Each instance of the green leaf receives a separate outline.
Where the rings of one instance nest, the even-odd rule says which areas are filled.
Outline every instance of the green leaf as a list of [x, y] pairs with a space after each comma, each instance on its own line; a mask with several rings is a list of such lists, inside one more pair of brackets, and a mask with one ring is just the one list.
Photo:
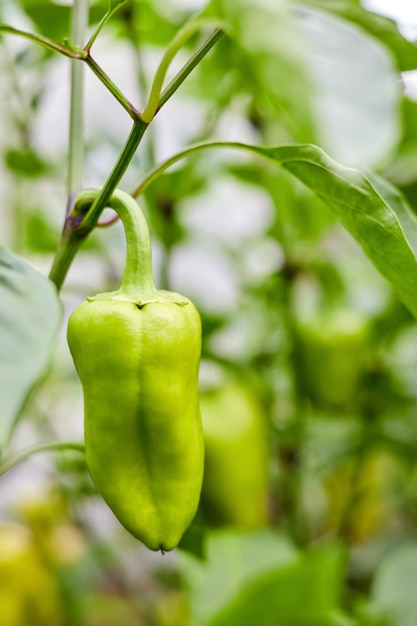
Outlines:
[[22, 238], [27, 250], [37, 254], [48, 254], [55, 253], [57, 248], [57, 242], [59, 238], [59, 229], [51, 223], [50, 215], [45, 215], [41, 208], [36, 208], [30, 212], [26, 212], [24, 223], [22, 226]]
[[[311, 94], [315, 115], [318, 143], [336, 159], [353, 166], [370, 167], [381, 162], [396, 146], [400, 138], [400, 104], [403, 91], [389, 50], [378, 41], [352, 23], [321, 11], [307, 8], [300, 8], [297, 12], [300, 27], [308, 44], [305, 58], [313, 88]], [[372, 89], [365, 88], [372, 83]]]
[[383, 169], [384, 176], [398, 187], [400, 187], [406, 195], [412, 207], [417, 206], [417, 195], [416, 190], [417, 172], [415, 167], [415, 163], [417, 158], [417, 102], [410, 98], [404, 97], [402, 104], [402, 116], [403, 138], [395, 153]]
[[389, 619], [389, 626], [414, 626], [417, 622], [417, 596], [415, 590], [415, 583], [417, 576], [417, 547], [413, 544], [401, 546], [389, 554], [382, 562], [376, 573], [371, 594], [372, 603], [378, 614]]
[[[339, 165], [318, 148], [313, 146], [293, 146], [274, 149], [259, 149], [260, 153], [270, 157], [301, 181], [333, 211], [341, 223], [362, 246], [366, 254], [381, 273], [393, 285], [408, 308], [417, 317], [417, 261], [409, 239], [414, 240], [417, 221], [399, 194], [395, 193], [388, 185], [375, 177], [367, 177], [359, 171]], [[390, 204], [394, 197], [395, 203]], [[377, 188], [371, 183], [371, 178]]]
[[366, 176], [358, 170], [346, 167], [331, 159], [324, 151], [313, 145], [298, 145], [267, 148], [234, 142], [214, 142], [195, 145], [168, 159], [154, 168], [134, 191], [136, 197], [168, 167], [185, 157], [201, 150], [217, 148], [233, 148], [251, 152], [286, 170], [298, 179], [331, 209], [343, 226], [361, 245], [365, 253], [380, 272], [391, 284], [412, 314], [417, 318], [417, 274], [416, 243], [417, 219], [399, 193], [386, 182], [374, 175]]
[[12, 148], [6, 150], [4, 157], [5, 162], [8, 168], [13, 172], [19, 175], [29, 178], [35, 178], [46, 174], [49, 169], [48, 165], [40, 156], [40, 155], [29, 146], [24, 146], [18, 149]]
[[196, 514], [189, 527], [184, 534], [180, 541], [178, 547], [182, 550], [186, 551], [195, 556], [202, 559], [205, 558], [205, 546], [206, 526], [201, 511], [200, 506]]
[[61, 305], [54, 285], [37, 271], [22, 258], [6, 248], [0, 247], [0, 449], [1, 453], [8, 442], [19, 415], [29, 392], [44, 373], [52, 350], [61, 316]]
[[257, 623], [266, 626], [323, 626], [338, 623], [334, 620], [339, 600], [344, 563], [343, 554], [336, 544], [323, 545], [303, 554], [283, 535], [267, 530], [255, 532], [238, 532], [230, 530], [211, 532], [207, 544], [207, 562], [198, 562], [183, 554], [182, 569], [190, 591], [190, 602], [195, 624], [199, 626], [252, 626]]
[[25, 3], [24, 9], [26, 13], [36, 25], [38, 31], [44, 35], [57, 41], [61, 41], [69, 35], [70, 25], [71, 8], [65, 5], [48, 3], [39, 1], [35, 2]]
[[311, 83], [306, 69], [304, 56], [305, 42], [296, 22], [289, 0], [233, 0], [212, 0], [204, 12], [221, 20], [225, 24], [228, 34], [238, 46], [243, 56], [241, 64], [246, 75], [249, 74], [258, 91], [271, 101], [286, 126], [294, 137], [301, 141], [312, 141], [314, 134], [310, 96], [311, 92]]
[[283, 567], [297, 563], [299, 556], [298, 552], [288, 539], [280, 534], [268, 530], [257, 532], [239, 532], [231, 530], [211, 531], [207, 538], [206, 547], [206, 556], [207, 562], [202, 562], [185, 553], [180, 553], [180, 562], [182, 571], [190, 590], [191, 609], [195, 619], [195, 623], [201, 626], [210, 623], [211, 619], [223, 609], [239, 592], [247, 584], [255, 578], [272, 570], [277, 567]]
[[344, 562], [341, 551], [334, 545], [315, 549], [302, 556], [298, 563], [284, 568], [280, 567], [258, 577], [241, 590], [237, 598], [218, 616], [209, 622], [211, 626], [251, 626], [256, 623], [266, 626], [274, 626], [278, 623], [282, 626], [326, 626], [330, 624], [330, 617], [339, 602]]
[[[34, 23], [38, 32], [56, 41], [64, 42], [69, 36], [71, 28], [71, 17], [72, 7], [67, 4], [59, 4], [44, 0], [27, 0], [23, 3], [23, 7], [26, 13]], [[95, 3], [90, 8], [89, 17], [92, 24], [98, 22], [101, 18], [106, 9], [106, 3]]]
[[179, 10], [172, 11], [172, 6], [162, 0], [133, 0], [123, 10], [118, 12], [114, 17], [114, 21], [124, 24], [126, 28], [121, 31], [135, 45], [141, 45], [149, 44], [153, 46], [163, 47], [167, 47], [189, 15]]
[[[235, 72], [236, 65], [245, 68], [244, 76], [257, 88], [257, 100], [268, 99], [273, 103], [275, 110], [273, 126], [282, 123], [298, 141], [317, 141], [336, 158], [353, 165], [370, 166], [380, 162], [396, 145], [400, 137], [399, 108], [401, 88], [390, 52], [383, 43], [350, 21], [318, 9], [305, 7], [282, 0], [273, 3], [268, 0], [212, 0], [206, 11], [224, 21], [227, 32], [244, 58], [233, 65], [231, 77]], [[375, 87], [371, 90], [365, 88], [371, 83]]]
[[304, 0], [303, 4], [306, 4], [335, 15], [347, 21], [359, 26], [389, 49], [393, 56], [398, 71], [407, 71], [414, 70], [417, 66], [417, 44], [406, 39], [402, 36], [395, 21], [386, 17], [367, 10], [354, 0], [339, 0], [336, 2], [329, 2], [329, 0]]

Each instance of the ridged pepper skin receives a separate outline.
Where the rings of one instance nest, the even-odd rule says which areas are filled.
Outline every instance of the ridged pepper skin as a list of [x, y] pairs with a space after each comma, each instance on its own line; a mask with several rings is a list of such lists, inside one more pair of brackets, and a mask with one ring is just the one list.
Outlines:
[[201, 489], [203, 446], [198, 404], [198, 373], [201, 328], [198, 314], [191, 301], [182, 306], [171, 302], [148, 303], [141, 308], [129, 302], [95, 300], [81, 304], [71, 316], [68, 329], [68, 340], [84, 391], [85, 431], [87, 463], [95, 486], [122, 524], [151, 549], [170, 550], [175, 547], [195, 514]]
[[133, 297], [123, 284], [119, 291], [90, 298], [75, 309], [68, 322], [68, 342], [84, 392], [84, 416], [87, 465], [96, 488], [125, 528], [152, 550], [168, 551], [176, 547], [197, 510], [203, 477], [204, 447], [198, 396], [198, 375], [201, 344], [201, 322], [198, 312], [190, 300], [172, 292], [160, 291], [149, 285]]

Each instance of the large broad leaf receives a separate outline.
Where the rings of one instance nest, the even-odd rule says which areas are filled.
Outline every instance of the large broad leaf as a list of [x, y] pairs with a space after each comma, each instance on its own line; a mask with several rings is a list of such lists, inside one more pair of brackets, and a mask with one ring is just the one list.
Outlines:
[[270, 100], [289, 131], [298, 141], [312, 141], [314, 137], [312, 110], [310, 104], [311, 87], [304, 57], [305, 42], [296, 22], [292, 9], [292, 3], [288, 0], [216, 0], [212, 0], [204, 12], [223, 21], [228, 34], [243, 54], [243, 65], [245, 73], [250, 75], [254, 84], [263, 95]]
[[221, 531], [212, 531], [207, 539], [206, 552], [207, 561], [201, 561], [184, 553], [180, 553], [180, 565], [190, 591], [191, 607], [197, 626], [208, 623], [218, 614], [253, 580], [260, 576], [277, 568], [290, 566], [296, 564], [299, 559], [299, 552], [288, 539], [282, 535], [269, 530], [255, 532], [225, 530]]
[[342, 18], [349, 22], [356, 24], [366, 31], [385, 46], [390, 49], [396, 64], [398, 71], [407, 71], [416, 69], [417, 65], [417, 44], [406, 39], [402, 36], [395, 21], [389, 18], [367, 10], [356, 0], [338, 0], [338, 2], [329, 2], [329, 0], [303, 0], [302, 4], [307, 4], [333, 14]]
[[367, 176], [355, 169], [344, 167], [329, 157], [318, 147], [311, 145], [286, 146], [271, 148], [267, 148], [234, 142], [214, 142], [194, 146], [172, 157], [155, 168], [138, 187], [135, 193], [140, 193], [158, 176], [167, 168], [182, 158], [200, 150], [218, 148], [233, 148], [252, 152], [285, 169], [297, 178], [330, 208], [342, 224], [362, 246], [366, 254], [381, 273], [392, 285], [413, 315], [417, 318], [417, 219], [399, 193], [386, 182], [374, 175]]
[[181, 555], [181, 568], [189, 589], [193, 623], [197, 626], [251, 626], [258, 624], [265, 626], [302, 626], [324, 626], [341, 622], [336, 620], [344, 568], [343, 554], [336, 544], [323, 545], [306, 553], [299, 552], [284, 535], [267, 530], [256, 532], [242, 532], [230, 530], [211, 532], [207, 542], [207, 561], [200, 561], [185, 555]]
[[54, 344], [54, 340], [61, 317], [61, 305], [54, 285], [37, 271], [22, 258], [9, 250], [0, 247], [0, 454], [9, 439], [25, 400], [29, 392], [45, 371]]
[[313, 87], [311, 96], [314, 107], [318, 141], [322, 147], [340, 161], [353, 166], [370, 167], [382, 161], [398, 143], [400, 136], [400, 101], [402, 89], [391, 55], [385, 46], [361, 29], [346, 21], [314, 9], [300, 8], [297, 12], [300, 26], [309, 45], [305, 57]]
[[393, 148], [399, 140], [401, 130], [399, 125], [401, 88], [390, 52], [381, 42], [353, 23], [319, 10], [284, 0], [212, 0], [205, 11], [223, 21], [226, 31], [243, 54], [245, 71], [259, 87], [259, 92], [270, 99], [274, 105], [277, 120], [281, 120], [297, 142], [317, 141], [336, 158], [351, 165], [369, 167], [381, 161]]
[[262, 153], [271, 157], [298, 178], [329, 206], [343, 225], [362, 246], [366, 254], [377, 268], [396, 289], [400, 297], [416, 318], [417, 316], [417, 261], [416, 256], [417, 248], [413, 250], [416, 240], [417, 220], [400, 195], [384, 181], [374, 176], [366, 176], [359, 171], [342, 166], [331, 159], [315, 146], [303, 146], [265, 150], [260, 149]]

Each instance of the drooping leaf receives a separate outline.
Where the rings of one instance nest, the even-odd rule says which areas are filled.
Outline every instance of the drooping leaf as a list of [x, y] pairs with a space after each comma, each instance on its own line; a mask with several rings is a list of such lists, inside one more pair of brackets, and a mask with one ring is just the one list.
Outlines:
[[373, 264], [395, 289], [404, 303], [413, 315], [417, 318], [417, 272], [416, 243], [417, 219], [401, 195], [386, 182], [373, 175], [366, 176], [358, 170], [346, 167], [331, 159], [323, 150], [313, 145], [282, 146], [269, 148], [234, 142], [213, 142], [193, 146], [170, 158], [153, 169], [137, 188], [136, 193], [141, 192], [168, 167], [186, 156], [203, 149], [222, 148], [233, 148], [248, 151], [264, 158], [289, 172], [298, 179], [329, 207], [349, 233], [358, 241]]
[[0, 454], [2, 452], [9, 439], [25, 400], [31, 389], [44, 373], [50, 356], [61, 315], [61, 306], [54, 285], [38, 272], [26, 260], [7, 249], [0, 246]]
[[316, 146], [291, 146], [287, 148], [269, 149], [260, 149], [261, 153], [270, 157], [300, 180], [333, 211], [341, 223], [361, 245], [367, 255], [376, 267], [388, 280], [397, 291], [400, 297], [413, 314], [417, 318], [417, 260], [412, 245], [416, 238], [417, 220], [410, 210], [401, 196], [385, 183], [374, 176], [367, 177], [359, 171], [342, 166], [331, 159]]

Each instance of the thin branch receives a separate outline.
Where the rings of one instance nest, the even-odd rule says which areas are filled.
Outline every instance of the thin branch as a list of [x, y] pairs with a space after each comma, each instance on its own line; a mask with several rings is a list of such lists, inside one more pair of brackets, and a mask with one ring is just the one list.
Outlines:
[[[174, 57], [187, 40], [202, 28], [209, 24], [213, 24], [213, 19], [203, 18], [186, 24], [176, 35], [166, 50], [164, 55], [159, 65], [152, 84], [150, 93], [146, 107], [141, 117], [145, 122], [149, 123], [153, 118], [161, 104], [161, 92], [167, 71]], [[178, 86], [182, 83], [185, 78], [205, 55], [219, 37], [216, 37], [214, 42], [211, 42], [211, 36], [199, 49], [203, 52], [199, 58], [194, 63], [179, 83]], [[216, 29], [219, 33], [223, 34], [222, 29]], [[214, 23], [218, 24], [218, 20]], [[170, 94], [172, 95], [176, 89]]]
[[0, 22], [0, 34], [3, 33], [19, 36], [24, 38], [51, 51], [57, 52], [73, 59], [83, 59], [86, 57], [86, 53], [81, 49], [75, 47], [71, 48], [62, 45], [41, 35], [36, 34], [21, 30], [10, 26]]
[[49, 277], [55, 284], [58, 290], [60, 290], [73, 260], [81, 244], [96, 225], [101, 213], [106, 206], [113, 192], [119, 183], [139, 145], [147, 126], [143, 121], [137, 118], [134, 123], [132, 130], [118, 159], [107, 179], [100, 193], [85, 216], [69, 213], [55, 256]]
[[[68, 154], [67, 197], [69, 198], [82, 187], [84, 164], [84, 65], [77, 63], [71, 63], [71, 86], [69, 131]], [[82, 45], [88, 25], [89, 9], [89, 0], [75, 0], [72, 12], [71, 36], [74, 43], [78, 45]]]
[[110, 8], [103, 17], [99, 23], [96, 29], [90, 38], [86, 46], [85, 46], [84, 50], [89, 54], [91, 48], [100, 32], [106, 23], [114, 14], [119, 8], [123, 4], [128, 0], [121, 0], [112, 6]]
[[[134, 120], [132, 130], [118, 159], [107, 179], [100, 193], [85, 216], [81, 215], [74, 215], [70, 210], [55, 256], [49, 277], [55, 284], [59, 292], [62, 286], [68, 271], [81, 244], [96, 225], [103, 210], [106, 206], [112, 194], [118, 185], [135, 153], [148, 126], [147, 122], [138, 113]], [[203, 58], [223, 34], [222, 30], [217, 28], [184, 67], [161, 95], [158, 102], [157, 111], [166, 103], [193, 69]], [[155, 168], [150, 172], [156, 172]], [[154, 177], [158, 176], [157, 172]]]
[[250, 151], [250, 147], [244, 144], [238, 142], [216, 141], [211, 142], [206, 142], [195, 144], [179, 152], [158, 164], [145, 175], [135, 189], [130, 193], [134, 198], [138, 198], [145, 190], [155, 180], [167, 169], [179, 161], [197, 152], [209, 149], [220, 148], [235, 148]]
[[138, 114], [137, 110], [128, 100], [120, 90], [114, 83], [110, 78], [94, 60], [89, 54], [84, 60], [90, 68], [105, 86], [113, 95], [116, 99], [123, 107], [129, 114], [132, 119], [137, 118]]
[[52, 452], [70, 450], [76, 451], [85, 454], [85, 448], [82, 443], [68, 442], [48, 442], [50, 443], [39, 444], [25, 450], [11, 459], [4, 462], [0, 467], [0, 477], [2, 476], [12, 469], [32, 456], [39, 453], [51, 451]]
[[177, 90], [192, 71], [206, 55], [215, 44], [224, 34], [224, 30], [217, 27], [210, 36], [201, 46], [197, 51], [188, 61], [162, 92], [160, 96], [157, 108], [158, 112]]

